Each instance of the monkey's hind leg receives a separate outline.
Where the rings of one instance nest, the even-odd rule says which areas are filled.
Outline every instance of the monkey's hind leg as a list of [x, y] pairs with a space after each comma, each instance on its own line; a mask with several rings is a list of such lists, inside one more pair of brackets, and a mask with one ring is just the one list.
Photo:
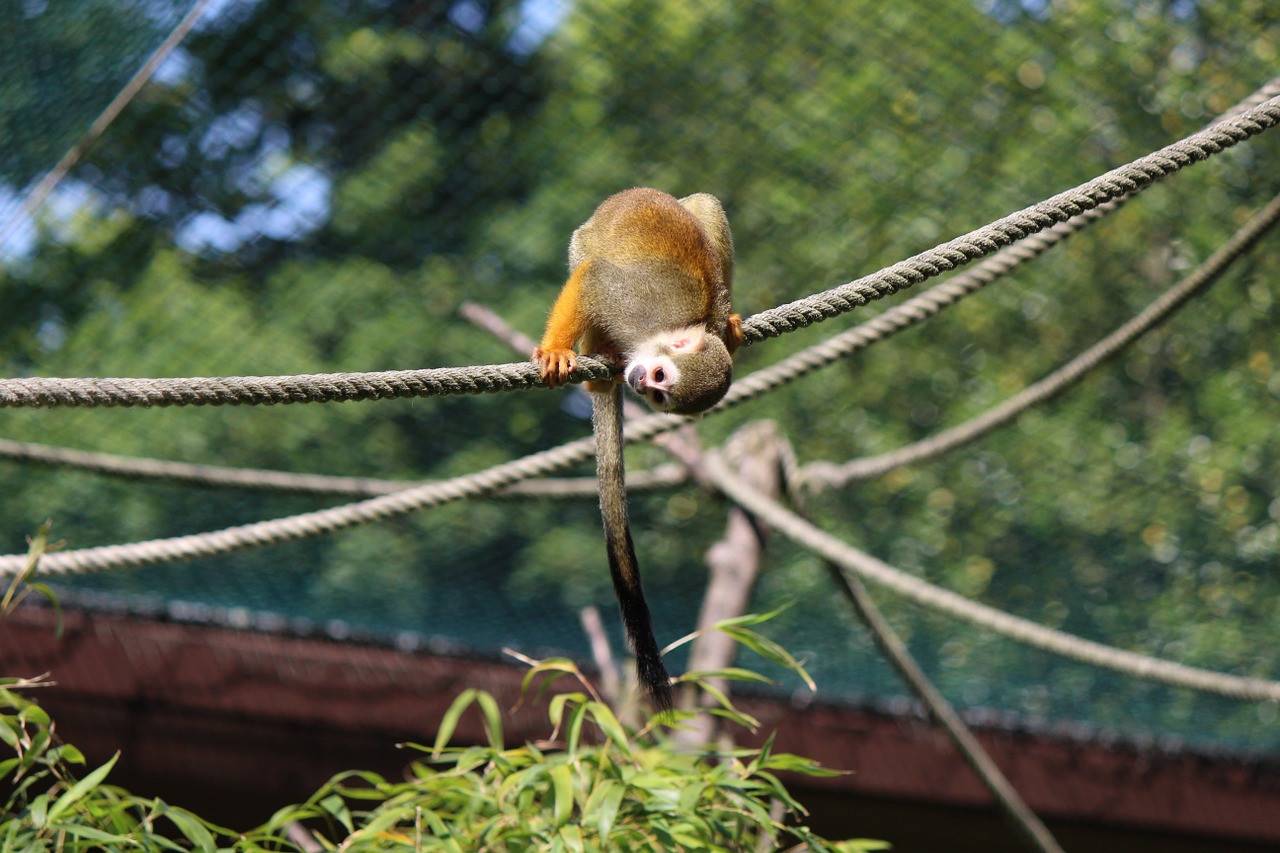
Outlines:
[[597, 449], [597, 473], [601, 513], [610, 570], [626, 633], [636, 657], [638, 678], [660, 711], [669, 712], [673, 706], [670, 677], [665, 669], [652, 629], [650, 613], [643, 594], [637, 559], [630, 530], [625, 487], [622, 434], [622, 386], [618, 383], [607, 393], [593, 393], [593, 425]]

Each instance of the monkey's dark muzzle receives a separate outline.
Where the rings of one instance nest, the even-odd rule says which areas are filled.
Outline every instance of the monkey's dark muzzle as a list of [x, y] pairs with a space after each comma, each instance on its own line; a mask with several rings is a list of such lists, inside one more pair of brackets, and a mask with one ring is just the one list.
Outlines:
[[629, 386], [638, 394], [643, 396], [646, 388], [647, 371], [643, 365], [635, 365], [626, 375], [625, 379]]

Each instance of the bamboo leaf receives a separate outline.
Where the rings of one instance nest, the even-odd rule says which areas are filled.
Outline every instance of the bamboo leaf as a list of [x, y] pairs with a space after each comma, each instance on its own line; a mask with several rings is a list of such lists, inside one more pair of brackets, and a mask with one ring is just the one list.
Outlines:
[[454, 701], [441, 719], [431, 755], [433, 759], [438, 759], [441, 753], [452, 737], [462, 714], [466, 709], [476, 699], [477, 691], [469, 688], [463, 691]]
[[213, 853], [216, 849], [216, 844], [212, 835], [204, 824], [193, 814], [181, 809], [165, 806], [161, 814], [166, 817], [176, 826], [186, 839], [192, 843], [197, 849], [206, 853]]
[[799, 660], [774, 641], [756, 632], [743, 628], [736, 627], [721, 629], [728, 635], [759, 655], [792, 671], [802, 678], [811, 691], [816, 691], [816, 685]]
[[489, 738], [490, 746], [496, 751], [502, 751], [504, 747], [503, 727], [501, 713], [497, 703], [492, 694], [485, 691], [476, 691], [476, 700], [482, 710]]
[[47, 820], [51, 822], [55, 820], [64, 812], [89, 792], [96, 788], [106, 777], [114, 766], [121, 753], [117, 752], [110, 760], [93, 771], [77, 782], [53, 804], [48, 813]]
[[553, 791], [553, 824], [557, 827], [563, 826], [573, 814], [573, 806], [574, 802], [573, 793], [572, 770], [568, 764], [559, 764], [551, 769], [550, 775]]

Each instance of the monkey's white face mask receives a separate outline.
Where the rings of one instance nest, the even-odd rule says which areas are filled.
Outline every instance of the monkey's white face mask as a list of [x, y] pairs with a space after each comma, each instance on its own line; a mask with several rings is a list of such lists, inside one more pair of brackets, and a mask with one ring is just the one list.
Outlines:
[[653, 408], [660, 411], [671, 411], [679, 406], [674, 390], [681, 384], [681, 362], [689, 363], [684, 357], [704, 350], [709, 336], [704, 327], [695, 325], [675, 333], [669, 333], [646, 340], [632, 354], [623, 371], [624, 379], [636, 394], [646, 399]]

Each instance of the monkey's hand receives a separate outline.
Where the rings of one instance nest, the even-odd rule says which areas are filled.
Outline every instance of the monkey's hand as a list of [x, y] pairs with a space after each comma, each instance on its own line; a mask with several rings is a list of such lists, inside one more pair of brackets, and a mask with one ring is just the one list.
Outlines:
[[558, 387], [566, 382], [569, 375], [576, 369], [577, 359], [574, 350], [567, 348], [550, 348], [536, 347], [531, 360], [538, 365], [540, 376], [546, 386], [553, 388]]

